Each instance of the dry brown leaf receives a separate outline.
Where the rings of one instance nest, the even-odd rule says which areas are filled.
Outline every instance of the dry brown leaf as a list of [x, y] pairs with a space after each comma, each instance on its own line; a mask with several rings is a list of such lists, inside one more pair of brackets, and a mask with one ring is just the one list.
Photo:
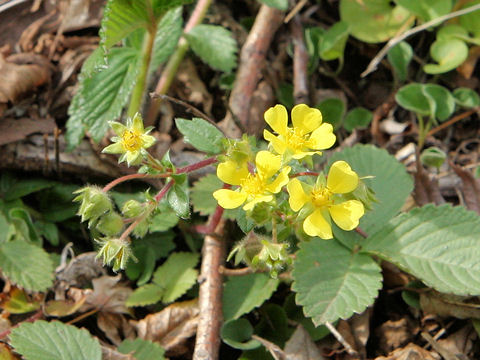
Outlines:
[[443, 294], [432, 290], [433, 291], [424, 292], [420, 293], [420, 306], [425, 313], [433, 314], [444, 317], [448, 317], [452, 316], [461, 319], [467, 319], [471, 318], [480, 319], [480, 305], [477, 298], [467, 298], [449, 294]]
[[3, 360], [17, 360], [20, 358], [15, 355], [12, 352], [8, 345], [1, 343], [0, 344], [0, 359]]
[[363, 313], [353, 315], [349, 320], [350, 325], [353, 336], [355, 340], [357, 350], [362, 357], [366, 358], [366, 345], [370, 336], [370, 322], [372, 315], [372, 307], [368, 307]]
[[470, 324], [468, 324], [449, 336], [445, 339], [436, 340], [440, 346], [448, 351], [453, 354], [457, 355], [464, 355], [465, 358], [474, 358], [468, 355], [475, 355], [471, 352], [473, 351], [474, 342], [478, 337], [475, 331]]
[[480, 214], [480, 181], [474, 177], [474, 176], [470, 171], [463, 168], [452, 163], [450, 165], [454, 171], [458, 176], [462, 182], [461, 190], [463, 195], [463, 199], [467, 208]]
[[46, 316], [63, 317], [68, 316], [73, 314], [79, 310], [84, 304], [87, 298], [87, 297], [84, 293], [83, 296], [76, 300], [52, 300], [47, 302], [44, 308], [44, 312]]
[[374, 359], [376, 360], [439, 360], [439, 358], [433, 356], [432, 353], [412, 343], [410, 343], [405, 347], [394, 351], [387, 356], [381, 356]]
[[387, 321], [377, 328], [375, 332], [379, 339], [379, 347], [383, 353], [387, 353], [404, 345], [411, 341], [413, 336], [410, 324], [406, 317], [396, 321], [390, 320]]
[[[15, 103], [23, 96], [32, 91], [38, 87], [43, 85], [50, 81], [51, 72], [44, 58], [40, 56], [18, 56], [6, 58], [0, 57], [0, 104]], [[36, 62], [34, 63], [24, 64], [22, 60], [27, 58]]]
[[442, 195], [441, 195], [437, 179], [431, 179], [429, 174], [424, 168], [420, 160], [420, 154], [417, 148], [416, 153], [416, 170], [417, 170], [414, 174], [414, 178], [415, 186], [413, 194], [416, 202], [418, 206], [422, 206], [428, 203], [433, 203], [437, 205], [444, 204], [445, 201]]
[[309, 334], [303, 327], [304, 326], [299, 325], [291, 337], [287, 342], [284, 349], [285, 355], [287, 360], [321, 360], [325, 359], [321, 354], [315, 343], [314, 343]]
[[137, 332], [138, 337], [147, 340], [158, 342], [166, 350], [170, 352], [175, 352], [176, 348], [181, 348], [186, 340], [195, 334], [198, 321], [199, 312], [197, 299], [194, 300], [176, 303], [170, 305], [158, 313], [151, 314], [139, 321], [131, 321]]
[[457, 69], [457, 70], [464, 78], [469, 79], [470, 79], [472, 75], [477, 63], [480, 56], [480, 47], [478, 46], [472, 46], [469, 51], [469, 53], [468, 57]]
[[10, 143], [25, 139], [29, 135], [36, 133], [48, 134], [53, 132], [56, 125], [54, 120], [50, 118], [35, 120], [28, 118], [15, 119], [7, 118], [0, 121], [0, 146]]
[[124, 339], [135, 339], [135, 331], [133, 326], [127, 321], [123, 315], [104, 312], [100, 312], [97, 316], [97, 324], [107, 337], [112, 343], [118, 346]]
[[101, 345], [102, 355], [102, 360], [136, 360], [136, 359], [133, 355], [127, 354], [123, 354], [109, 347]]

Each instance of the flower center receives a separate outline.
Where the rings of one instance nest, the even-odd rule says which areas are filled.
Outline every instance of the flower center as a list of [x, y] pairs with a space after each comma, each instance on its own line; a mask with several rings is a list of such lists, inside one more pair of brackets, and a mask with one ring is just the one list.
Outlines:
[[333, 201], [331, 199], [332, 192], [326, 187], [320, 187], [322, 188], [317, 188], [313, 189], [311, 193], [312, 203], [313, 203], [315, 207], [326, 207], [332, 205]]
[[143, 145], [143, 142], [141, 138], [141, 133], [137, 131], [133, 130], [128, 130], [128, 129], [123, 132], [122, 137], [122, 143], [124, 147], [127, 151], [136, 151], [140, 149]]
[[287, 128], [287, 132], [285, 137], [286, 139], [286, 144], [291, 148], [295, 150], [300, 150], [304, 149], [307, 141], [307, 140], [304, 133], [303, 135], [299, 128]]
[[241, 180], [241, 186], [242, 188], [247, 194], [252, 195], [262, 194], [264, 191], [264, 181], [257, 175], [259, 174], [247, 174], [249, 175], [245, 178]]

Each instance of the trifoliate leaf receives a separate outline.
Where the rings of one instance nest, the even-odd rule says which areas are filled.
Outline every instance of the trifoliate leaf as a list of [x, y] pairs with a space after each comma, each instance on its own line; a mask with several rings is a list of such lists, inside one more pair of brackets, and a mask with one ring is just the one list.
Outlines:
[[57, 321], [49, 322], [41, 320], [32, 323], [22, 322], [18, 328], [14, 328], [10, 335], [10, 342], [17, 352], [23, 356], [26, 360], [102, 360], [101, 348], [97, 339], [92, 337], [85, 329], [80, 329], [71, 325], [67, 325]]
[[262, 305], [264, 301], [270, 298], [273, 293], [276, 289], [279, 283], [278, 279], [271, 279], [268, 275], [261, 273], [256, 274], [250, 274], [243, 276], [233, 276], [228, 279], [225, 285], [223, 296], [223, 312], [225, 321], [232, 319], [236, 319]]
[[0, 244], [0, 268], [5, 276], [12, 282], [30, 291], [44, 291], [52, 285], [53, 281], [53, 264], [49, 256], [43, 249], [39, 247], [21, 240], [16, 240]]
[[238, 50], [236, 42], [232, 36], [231, 32], [220, 26], [203, 24], [201, 24], [196, 26], [189, 32], [185, 35], [192, 49], [202, 60], [213, 68], [219, 70], [226, 72], [232, 71], [236, 66], [236, 54]]
[[477, 236], [480, 231], [480, 217], [475, 213], [467, 210], [463, 207], [453, 207], [449, 205], [438, 206], [428, 205], [398, 216], [393, 219], [374, 235], [366, 240], [362, 251], [371, 254], [393, 263], [422, 280], [425, 284], [432, 287], [441, 292], [452, 293], [459, 295], [480, 295], [480, 264], [478, 260], [480, 253], [480, 244]]

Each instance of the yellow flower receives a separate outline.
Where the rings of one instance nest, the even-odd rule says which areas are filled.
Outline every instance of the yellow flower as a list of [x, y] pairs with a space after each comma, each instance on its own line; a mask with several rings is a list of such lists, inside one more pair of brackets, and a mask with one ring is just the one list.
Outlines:
[[338, 161], [333, 163], [328, 174], [326, 184], [318, 183], [313, 187], [300, 181], [295, 178], [288, 183], [287, 188], [290, 196], [289, 201], [290, 207], [296, 212], [303, 208], [307, 209], [310, 213], [304, 221], [303, 226], [305, 233], [311, 236], [317, 236], [323, 239], [328, 239], [333, 238], [331, 224], [331, 218], [342, 229], [347, 231], [352, 230], [358, 226], [359, 220], [364, 214], [364, 206], [359, 200], [344, 200], [340, 194], [345, 194], [354, 191], [358, 185], [358, 176], [345, 161]]
[[330, 148], [336, 142], [336, 137], [333, 133], [333, 128], [331, 124], [326, 123], [322, 123], [322, 114], [317, 108], [311, 108], [304, 104], [294, 106], [291, 113], [293, 128], [287, 127], [288, 119], [287, 109], [281, 105], [277, 105], [267, 110], [264, 115], [265, 120], [278, 135], [276, 136], [267, 130], [264, 130], [264, 137], [271, 145], [277, 153], [290, 155], [295, 159], [302, 159], [307, 156], [315, 154], [321, 154], [321, 150]]
[[224, 182], [231, 185], [239, 185], [238, 190], [221, 189], [214, 192], [213, 195], [221, 207], [228, 209], [236, 208], [245, 203], [243, 210], [251, 210], [257, 203], [264, 202], [270, 202], [274, 198], [273, 194], [280, 192], [281, 188], [289, 182], [288, 174], [291, 168], [287, 166], [283, 168], [274, 180], [272, 178], [281, 169], [281, 158], [267, 151], [261, 151], [257, 153], [255, 161], [256, 165], [256, 173], [250, 173], [248, 169], [247, 163], [238, 164], [237, 162], [230, 160], [219, 164], [217, 168], [217, 176]]
[[110, 125], [117, 136], [116, 136], [111, 139], [114, 143], [104, 148], [102, 152], [112, 154], [122, 154], [118, 161], [121, 162], [126, 160], [128, 165], [138, 165], [146, 154], [146, 149], [154, 144], [155, 138], [148, 134], [153, 128], [144, 129], [143, 121], [141, 116], [138, 112], [133, 118], [134, 119], [128, 118], [126, 126], [118, 122], [110, 122]]

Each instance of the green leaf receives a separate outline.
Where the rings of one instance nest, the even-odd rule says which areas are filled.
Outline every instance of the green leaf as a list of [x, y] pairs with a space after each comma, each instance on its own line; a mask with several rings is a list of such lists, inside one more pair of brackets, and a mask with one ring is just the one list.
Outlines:
[[235, 276], [229, 277], [225, 285], [223, 296], [223, 312], [225, 320], [236, 319], [245, 314], [262, 305], [265, 300], [269, 299], [278, 286], [279, 282], [277, 279], [271, 279], [268, 275], [261, 273], [256, 274], [250, 274], [243, 276]]
[[7, 201], [13, 200], [30, 194], [53, 186], [56, 184], [55, 182], [43, 179], [32, 179], [28, 180], [21, 180], [17, 181], [9, 188], [7, 193], [5, 193], [4, 200]]
[[59, 232], [57, 227], [54, 223], [41, 221], [36, 221], [35, 223], [35, 227], [38, 233], [46, 239], [47, 239], [49, 243], [53, 246], [58, 246], [59, 244]]
[[460, 207], [426, 205], [394, 218], [373, 236], [368, 238], [365, 243], [362, 251], [375, 255], [396, 265], [420, 279], [427, 285], [432, 287], [441, 292], [452, 293], [459, 295], [480, 295], [480, 264], [478, 260], [480, 249], [477, 235], [480, 231], [480, 217], [475, 213]]
[[217, 154], [223, 151], [222, 140], [224, 137], [220, 130], [205, 120], [198, 118], [194, 118], [190, 120], [178, 118], [175, 120], [176, 126], [180, 132], [184, 135], [184, 141], [190, 144], [199, 150], [211, 154]]
[[[480, 11], [476, 11], [472, 12], [459, 17], [460, 25], [470, 32], [476, 36], [474, 37], [479, 37], [480, 33]], [[474, 0], [467, 3], [464, 3], [461, 9], [465, 9], [475, 5], [480, 4], [480, 0]]]
[[357, 107], [349, 111], [344, 120], [343, 126], [347, 131], [351, 132], [355, 129], [364, 129], [368, 127], [373, 118], [372, 112], [365, 108], [361, 107]]
[[0, 244], [0, 267], [3, 273], [11, 281], [27, 290], [36, 291], [45, 291], [53, 284], [53, 264], [48, 255], [43, 249], [39, 247], [20, 240], [16, 240]]
[[261, 343], [257, 340], [251, 339], [253, 332], [253, 328], [248, 320], [244, 319], [236, 319], [225, 322], [221, 330], [221, 336], [223, 341], [230, 346], [237, 349], [244, 350], [249, 350], [257, 348], [261, 346]]
[[163, 360], [166, 358], [164, 356], [165, 350], [157, 343], [150, 341], [144, 340], [140, 338], [137, 338], [134, 340], [125, 339], [118, 347], [118, 352], [125, 354], [130, 354], [137, 360], [149, 360], [153, 359], [158, 360]]
[[[217, 190], [222, 188], [223, 182], [214, 174], [209, 174], [199, 179], [199, 180], [194, 183], [190, 194], [190, 198], [195, 212], [198, 212], [202, 215], [208, 215], [213, 214], [217, 206], [217, 201], [213, 197], [213, 192]], [[224, 211], [224, 217], [231, 219], [236, 219], [236, 210], [230, 210], [228, 209]]]
[[288, 0], [260, 0], [258, 1], [270, 7], [276, 8], [280, 10], [284, 11], [288, 9]]
[[168, 192], [167, 197], [168, 202], [172, 209], [175, 211], [176, 215], [182, 218], [188, 218], [190, 215], [190, 211], [188, 190], [188, 184], [186, 181], [182, 184], [175, 183], [172, 187]]
[[480, 97], [477, 92], [469, 88], [461, 87], [460, 88], [456, 88], [453, 92], [453, 97], [455, 98], [455, 102], [462, 107], [471, 108], [475, 107], [480, 106]]
[[309, 242], [302, 242], [297, 253], [292, 274], [294, 281], [292, 288], [296, 293], [296, 302], [304, 307], [304, 313], [312, 319], [316, 326], [334, 321], [340, 318], [345, 319], [356, 313], [360, 313], [372, 304], [382, 285], [381, 267], [368, 255], [353, 252], [334, 240], [325, 241], [317, 239]]
[[404, 165], [399, 162], [384, 149], [380, 149], [371, 145], [357, 145], [351, 148], [347, 148], [333, 155], [329, 161], [329, 165], [338, 160], [344, 160], [348, 162], [352, 168], [360, 177], [373, 176], [373, 178], [362, 180], [373, 189], [377, 198], [378, 202], [373, 204], [373, 210], [367, 213], [362, 217], [359, 225], [367, 234], [372, 235], [379, 229], [390, 219], [398, 213], [403, 205], [406, 199], [413, 189], [413, 184], [411, 176], [407, 172]]
[[395, 100], [399, 105], [408, 110], [412, 111], [421, 115], [430, 115], [435, 111], [432, 108], [431, 100], [424, 92], [424, 88], [422, 84], [417, 83], [413, 83], [404, 86], [400, 88], [395, 96]]
[[57, 183], [55, 186], [34, 194], [38, 200], [39, 204], [38, 210], [41, 212], [43, 221], [55, 222], [59, 222], [74, 217], [78, 210], [78, 204], [71, 202], [75, 196], [73, 192], [79, 188], [75, 185]]
[[155, 16], [158, 17], [165, 13], [167, 11], [180, 6], [191, 3], [194, 1], [192, 0], [152, 0], [152, 6], [154, 10]]
[[178, 223], [179, 219], [175, 212], [170, 207], [165, 210], [161, 211], [150, 219], [149, 230], [151, 232], [161, 232], [166, 231], [174, 227]]
[[413, 51], [411, 46], [407, 42], [403, 41], [390, 49], [387, 56], [388, 60], [392, 66], [397, 77], [399, 81], [405, 81], [407, 77], [408, 73], [408, 67], [413, 56]]
[[138, 28], [146, 28], [150, 22], [145, 0], [138, 0], [134, 1], [128, 0], [108, 0], [103, 13], [100, 31], [100, 44], [105, 50], [110, 48], [116, 44]]
[[102, 360], [101, 348], [97, 339], [92, 337], [85, 329], [80, 329], [71, 325], [67, 325], [57, 321], [49, 322], [41, 320], [32, 323], [24, 322], [18, 327], [13, 329], [10, 335], [10, 341], [16, 352], [20, 354], [27, 360]]
[[[166, 61], [168, 58], [174, 51], [183, 30], [183, 26], [182, 7], [178, 7], [169, 11], [164, 15], [159, 23], [155, 39], [151, 65], [150, 66], [150, 71], [156, 71], [159, 65]], [[186, 1], [177, 1], [181, 3]]]
[[345, 103], [341, 99], [337, 98], [329, 98], [319, 103], [316, 107], [322, 112], [323, 121], [332, 124], [336, 130], [342, 126], [342, 120], [345, 113]]
[[125, 305], [130, 307], [143, 306], [154, 304], [161, 300], [164, 292], [163, 288], [156, 284], [148, 284], [141, 286], [133, 291], [125, 302]]
[[426, 73], [431, 74], [438, 74], [450, 71], [461, 65], [468, 57], [468, 46], [464, 41], [457, 39], [446, 39], [442, 40], [437, 40], [430, 46], [430, 54], [433, 60], [434, 60], [439, 64], [426, 64], [423, 68]]
[[412, 25], [414, 20], [409, 11], [401, 6], [392, 6], [390, 0], [362, 0], [361, 2], [357, 0], [340, 0], [340, 16], [341, 20], [347, 22], [350, 26], [350, 33], [359, 40], [369, 43], [374, 43], [383, 42], [398, 34], [402, 30], [406, 30]]
[[7, 219], [0, 211], [0, 244], [8, 240], [8, 236], [10, 224], [7, 220]]
[[349, 32], [349, 25], [345, 22], [341, 21], [336, 23], [332, 26], [325, 32], [321, 38], [319, 46], [319, 55], [322, 60], [329, 61], [338, 59], [343, 58], [345, 46], [348, 38]]
[[435, 113], [435, 117], [441, 121], [447, 120], [455, 110], [455, 100], [453, 96], [448, 89], [442, 86], [435, 84], [423, 84], [424, 92], [434, 103]]
[[33, 244], [40, 246], [42, 246], [43, 242], [38, 233], [32, 220], [30, 215], [25, 208], [12, 208], [9, 212], [9, 216], [10, 220], [14, 227], [16, 233], [15, 236], [16, 239], [21, 239]]
[[424, 21], [428, 21], [447, 14], [451, 11], [453, 5], [451, 0], [420, 0], [422, 1], [414, 0], [394, 0], [398, 5], [402, 6], [418, 17], [419, 17]]
[[220, 26], [201, 24], [196, 26], [189, 32], [185, 36], [195, 54], [199, 56], [202, 60], [213, 68], [221, 71], [228, 72], [232, 71], [236, 66], [236, 54], [238, 50], [236, 42], [232, 36], [231, 32]]
[[79, 88], [77, 93], [72, 100], [68, 110], [69, 118], [67, 122], [67, 135], [68, 149], [71, 150], [79, 144], [83, 137], [85, 129], [89, 131], [95, 141], [100, 141], [105, 134], [108, 128], [108, 121], [118, 119], [124, 106], [129, 98], [131, 90], [135, 84], [135, 80], [137, 71], [138, 51], [132, 48], [113, 48], [107, 56], [108, 66], [89, 77], [81, 77]]

